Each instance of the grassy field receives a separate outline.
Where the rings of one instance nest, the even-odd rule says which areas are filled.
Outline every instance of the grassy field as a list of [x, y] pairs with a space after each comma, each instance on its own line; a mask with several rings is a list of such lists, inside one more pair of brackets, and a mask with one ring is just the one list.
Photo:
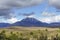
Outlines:
[[[53, 40], [51, 39], [52, 36], [53, 38], [56, 37], [56, 35], [58, 34], [59, 38], [60, 38], [60, 28], [47, 28], [47, 27], [17, 27], [16, 25], [15, 27], [8, 27], [8, 28], [0, 28], [0, 34], [2, 32], [4, 33], [3, 31], [5, 31], [5, 34], [8, 37], [11, 35], [11, 33], [16, 34], [17, 36], [24, 38], [26, 37], [26, 38], [31, 38], [32, 37], [32, 39], [29, 39], [29, 40], [35, 40], [35, 38], [34, 37], [36, 37], [36, 40], [38, 40], [40, 36], [42, 35], [42, 36], [47, 36], [48, 37], [47, 40]], [[43, 39], [44, 37], [42, 37]], [[21, 36], [22, 35], [22, 36]], [[23, 36], [23, 37], [22, 36]], [[27, 39], [26, 39], [27, 40]], [[60, 40], [60, 39], [59, 40]]]
[[20, 27], [14, 26], [16, 27], [12, 27], [4, 28], [0, 28], [0, 33], [3, 29], [4, 31], [5, 29], [6, 33], [12, 32], [16, 33], [14, 32], [27, 32], [36, 31], [40, 31], [38, 30], [42, 31], [49, 30], [47, 31], [51, 34], [54, 34], [60, 32], [60, 28], [53, 28], [41, 27]]

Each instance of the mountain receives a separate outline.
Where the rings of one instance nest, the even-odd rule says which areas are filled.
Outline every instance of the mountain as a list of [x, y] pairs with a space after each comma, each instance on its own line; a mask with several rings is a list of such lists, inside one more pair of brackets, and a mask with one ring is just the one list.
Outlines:
[[60, 27], [60, 22], [52, 22], [54, 23], [50, 23], [49, 26], [54, 27]]
[[35, 27], [60, 27], [60, 22], [58, 22], [50, 23], [50, 24], [42, 22], [34, 18], [24, 18], [26, 19], [22, 19], [22, 20], [17, 22], [13, 24], [5, 23], [0, 23], [0, 29], [1, 27], [5, 27], [16, 26], [21, 26], [26, 27], [30, 27], [34, 26]]
[[6, 23], [0, 23], [0, 28], [3, 27], [8, 27], [12, 24]]
[[22, 26], [26, 27], [24, 26], [29, 27], [33, 27], [31, 26], [38, 27], [59, 27], [60, 26], [60, 22], [58, 22], [50, 23], [50, 24], [42, 22], [34, 18], [26, 18], [13, 24], [13, 26]]
[[44, 23], [34, 18], [26, 18], [22, 20], [13, 24], [13, 25], [18, 26], [36, 26], [38, 27], [43, 26], [41, 27], [48, 25], [47, 23]]

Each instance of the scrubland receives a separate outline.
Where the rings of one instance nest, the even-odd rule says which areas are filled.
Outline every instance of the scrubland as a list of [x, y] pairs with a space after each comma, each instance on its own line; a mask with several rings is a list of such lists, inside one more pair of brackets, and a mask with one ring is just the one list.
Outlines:
[[16, 27], [10, 27], [4, 28], [0, 28], [0, 40], [60, 40], [60, 28], [53, 28], [41, 27], [20, 27], [14, 26]]

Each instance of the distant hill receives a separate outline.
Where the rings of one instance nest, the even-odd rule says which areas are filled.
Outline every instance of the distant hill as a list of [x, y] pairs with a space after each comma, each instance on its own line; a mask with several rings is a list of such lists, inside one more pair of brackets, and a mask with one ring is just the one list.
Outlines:
[[60, 22], [58, 22], [50, 23], [50, 24], [42, 22], [34, 18], [24, 18], [26, 19], [22, 19], [22, 20], [17, 22], [13, 24], [5, 23], [0, 23], [0, 27], [7, 27], [14, 26], [18, 26], [29, 27], [33, 27], [31, 26], [38, 27], [60, 27]]
[[60, 22], [53, 22], [55, 23], [50, 23], [49, 26], [54, 27], [60, 27]]
[[0, 28], [3, 27], [8, 27], [12, 25], [8, 23], [7, 23], [0, 23]]

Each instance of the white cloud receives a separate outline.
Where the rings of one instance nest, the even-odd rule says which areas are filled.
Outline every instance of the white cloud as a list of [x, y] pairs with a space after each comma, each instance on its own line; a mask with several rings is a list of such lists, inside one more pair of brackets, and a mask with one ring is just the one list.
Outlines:
[[55, 15], [57, 16], [50, 17], [46, 17], [40, 18], [40, 21], [48, 23], [56, 22], [60, 22], [60, 15]]
[[44, 12], [43, 11], [42, 16], [55, 16], [57, 14], [48, 12]]
[[40, 21], [48, 23], [52, 22], [51, 21], [51, 19], [49, 18], [41, 18]]
[[39, 20], [43, 22], [49, 23], [56, 22], [60, 22], [60, 15], [56, 14], [58, 13], [52, 12], [43, 12], [42, 14], [43, 18], [42, 16]]
[[16, 21], [21, 21], [16, 18], [10, 18], [12, 19], [8, 19], [7, 22], [12, 24], [13, 23], [18, 22]]
[[56, 23], [57, 22], [59, 22], [60, 20], [60, 15], [59, 15], [55, 16]]
[[29, 15], [31, 16], [26, 16], [24, 17], [32, 18], [35, 16], [33, 15]]

